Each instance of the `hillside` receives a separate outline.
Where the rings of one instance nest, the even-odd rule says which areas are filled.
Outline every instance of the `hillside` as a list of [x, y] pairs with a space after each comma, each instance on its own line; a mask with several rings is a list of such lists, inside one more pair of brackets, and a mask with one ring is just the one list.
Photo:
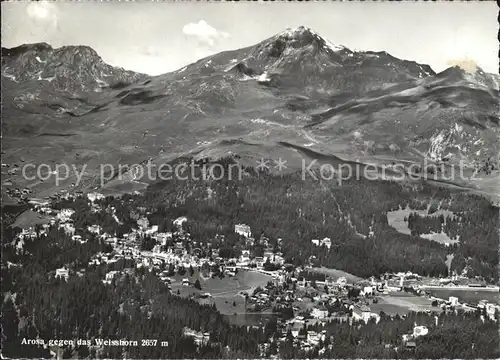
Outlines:
[[[422, 163], [446, 162], [446, 166], [463, 162], [466, 166], [465, 173], [470, 179], [453, 179], [451, 183], [495, 194], [498, 175], [498, 111], [499, 101], [498, 78], [479, 69], [473, 74], [455, 67], [437, 74], [428, 66], [396, 58], [384, 52], [356, 51], [332, 44], [308, 28], [301, 27], [285, 31], [250, 47], [220, 53], [200, 60], [174, 72], [154, 77], [108, 66], [92, 49], [82, 46], [53, 49], [47, 44], [24, 45], [13, 49], [2, 49], [3, 161], [12, 166], [26, 163], [71, 164], [84, 171], [83, 182], [78, 185], [74, 175], [61, 183], [62, 188], [70, 188], [73, 182], [82, 190], [99, 185], [99, 165], [140, 164], [151, 160], [157, 165], [187, 154], [215, 158], [230, 155], [239, 155], [247, 165], [261, 158], [288, 160], [288, 170], [299, 169], [303, 160], [311, 162], [319, 153], [340, 163], [349, 161], [382, 166], [398, 161]], [[55, 192], [54, 181], [24, 180], [18, 171], [6, 176], [13, 184], [11, 188], [28, 186], [40, 197]], [[116, 187], [116, 182], [107, 185], [112, 193], [144, 188], [150, 181], [131, 181], [129, 176]]]

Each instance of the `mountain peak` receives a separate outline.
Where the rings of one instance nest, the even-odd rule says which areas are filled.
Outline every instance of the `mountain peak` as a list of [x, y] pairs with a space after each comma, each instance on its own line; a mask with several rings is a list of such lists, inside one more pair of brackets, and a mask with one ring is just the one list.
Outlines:
[[236, 64], [231, 63], [231, 67], [243, 80], [252, 79], [259, 81], [261, 75], [265, 81], [260, 81], [270, 86], [310, 92], [315, 91], [340, 91], [357, 93], [376, 89], [385, 84], [391, 84], [409, 80], [413, 80], [436, 74], [429, 66], [411, 61], [402, 60], [382, 51], [377, 52], [369, 51], [353, 51], [343, 46], [333, 44], [305, 25], [294, 28], [289, 28], [249, 48], [245, 48], [243, 57], [230, 55], [239, 59]]
[[315, 33], [309, 28], [304, 26], [298, 26], [300, 27], [292, 28], [290, 27], [285, 29], [285, 30], [277, 35], [291, 37], [296, 37], [312, 35]]
[[485, 87], [498, 90], [500, 85], [500, 79], [498, 75], [486, 73], [485, 71], [475, 64], [475, 68], [470, 68], [459, 65], [461, 64], [457, 64], [453, 66], [444, 70], [436, 75], [436, 77], [445, 81], [460, 82], [465, 82], [475, 86]]
[[40, 42], [42, 43], [38, 43], [24, 44], [16, 47], [10, 48], [6, 48], [2, 47], [1, 50], [2, 58], [7, 57], [13, 57], [21, 55], [27, 52], [39, 52], [50, 51], [54, 49], [48, 44], [44, 42]]
[[299, 64], [301, 69], [308, 64], [323, 66], [334, 65], [331, 61], [335, 62], [341, 59], [337, 53], [346, 48], [333, 45], [308, 27], [302, 26], [295, 28], [289, 28], [259, 43], [252, 48], [251, 52], [247, 58], [247, 66], [256, 70], [257, 73], [261, 73], [265, 70], [275, 70], [293, 67], [293, 71], [299, 70], [293, 66]]
[[52, 61], [59, 63], [65, 63], [69, 65], [78, 65], [83, 63], [90, 64], [98, 62], [99, 63], [103, 62], [101, 58], [93, 48], [84, 45], [68, 46], [63, 46], [59, 48], [54, 48], [45, 42], [39, 43], [25, 44], [12, 48], [2, 48], [2, 65], [7, 64], [12, 61], [13, 61], [24, 66], [28, 63], [44, 63], [48, 64]]

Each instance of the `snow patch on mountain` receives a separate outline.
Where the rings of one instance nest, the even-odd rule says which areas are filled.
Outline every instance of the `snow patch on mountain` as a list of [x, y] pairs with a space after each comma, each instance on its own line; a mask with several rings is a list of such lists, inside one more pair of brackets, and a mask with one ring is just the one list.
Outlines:
[[271, 79], [268, 73], [266, 72], [264, 72], [264, 73], [260, 75], [256, 78], [258, 82], [267, 82], [271, 81]]
[[242, 81], [246, 81], [255, 80], [258, 82], [262, 83], [266, 83], [271, 81], [271, 78], [267, 72], [261, 73], [263, 74], [253, 76], [249, 76], [245, 74], [238, 80]]
[[337, 45], [324, 38], [310, 28], [304, 26], [300, 26], [296, 28], [288, 28], [279, 35], [287, 37], [296, 38], [300, 36], [305, 33], [309, 33], [314, 36], [315, 39], [321, 43], [324, 43], [325, 47], [329, 49], [334, 52], [337, 52], [348, 49], [341, 45]]

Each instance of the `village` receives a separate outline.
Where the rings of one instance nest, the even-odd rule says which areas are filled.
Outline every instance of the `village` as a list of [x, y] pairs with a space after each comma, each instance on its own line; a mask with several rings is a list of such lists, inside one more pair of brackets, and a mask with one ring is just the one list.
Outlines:
[[[140, 216], [136, 228], [120, 237], [104, 232], [98, 224], [90, 225], [83, 233], [102, 240], [109, 246], [110, 251], [96, 254], [88, 264], [88, 268], [104, 265], [107, 270], [102, 280], [104, 284], [111, 286], [123, 276], [139, 270], [153, 272], [175, 295], [188, 297], [205, 304], [215, 304], [220, 312], [228, 315], [247, 314], [267, 314], [276, 319], [276, 327], [281, 336], [275, 339], [278, 344], [292, 334], [294, 344], [306, 350], [315, 348], [325, 352], [325, 332], [309, 330], [310, 325], [325, 325], [332, 321], [379, 323], [382, 312], [386, 313], [392, 300], [397, 299], [402, 303], [417, 299], [421, 304], [408, 307], [407, 311], [422, 311], [428, 313], [467, 311], [480, 311], [482, 316], [495, 320], [500, 309], [499, 305], [487, 300], [481, 300], [474, 304], [461, 303], [458, 297], [451, 296], [445, 300], [431, 295], [424, 290], [436, 283], [435, 279], [423, 285], [421, 277], [410, 272], [389, 274], [376, 278], [349, 281], [343, 276], [334, 277], [315, 272], [314, 258], [308, 266], [297, 267], [286, 262], [280, 249], [284, 239], [276, 239], [274, 247], [270, 246], [271, 240], [266, 238], [254, 239], [249, 225], [236, 224], [233, 231], [243, 239], [247, 248], [241, 251], [241, 256], [229, 258], [221, 256], [220, 249], [193, 239], [183, 226], [188, 219], [182, 216], [173, 221], [175, 231], [160, 233], [157, 225], [150, 225], [146, 216]], [[73, 222], [74, 209], [53, 209], [48, 201], [32, 201], [33, 209], [39, 214], [47, 216], [48, 221], [41, 225], [38, 236], [42, 235], [51, 227], [62, 229], [73, 241], [83, 243], [89, 240], [80, 230], [78, 235]], [[412, 332], [403, 336], [401, 340], [404, 347], [411, 349], [416, 346], [415, 338], [429, 334], [429, 328], [416, 323]], [[47, 275], [66, 280], [71, 276], [80, 276], [87, 268], [76, 269], [68, 267], [63, 267]], [[16, 248], [22, 249], [24, 239], [37, 237], [37, 233], [32, 226], [21, 231], [16, 240]], [[185, 335], [193, 338], [198, 345], [206, 344], [210, 334], [186, 329]], [[98, 193], [86, 194], [93, 211], [100, 211], [98, 203], [104, 196]], [[332, 242], [326, 237], [321, 240], [317, 239], [309, 240], [316, 246], [329, 250]], [[251, 249], [256, 242], [266, 247], [262, 256], [255, 256]], [[441, 286], [457, 280], [457, 275], [449, 279], [440, 279]], [[217, 241], [224, 243], [224, 235], [218, 235]], [[144, 249], [144, 239], [148, 239], [148, 249]], [[114, 266], [119, 263], [126, 264], [118, 267]], [[65, 198], [73, 196], [66, 193]]]

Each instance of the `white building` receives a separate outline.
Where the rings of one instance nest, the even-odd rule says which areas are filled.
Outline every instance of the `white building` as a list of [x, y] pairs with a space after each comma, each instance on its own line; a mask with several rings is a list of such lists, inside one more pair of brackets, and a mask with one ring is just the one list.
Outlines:
[[311, 312], [311, 316], [317, 319], [323, 319], [327, 317], [328, 315], [328, 311], [326, 308], [320, 307], [322, 308], [314, 308]]
[[450, 305], [453, 306], [458, 306], [459, 304], [459, 299], [456, 297], [450, 296], [449, 299]]
[[158, 233], [157, 235], [157, 239], [160, 243], [161, 245], [165, 245], [167, 241], [167, 240], [172, 239], [172, 234], [171, 232], [168, 232], [164, 233]]
[[87, 194], [87, 198], [92, 202], [95, 202], [96, 200], [100, 200], [104, 198], [104, 195], [96, 192], [92, 192]]
[[248, 250], [242, 250], [242, 253], [239, 260], [240, 262], [241, 263], [247, 266], [250, 261], [250, 251]]
[[245, 236], [243, 237], [250, 238], [252, 235], [250, 226], [243, 224], [237, 224], [235, 225], [235, 229], [234, 231], [240, 235]]
[[413, 337], [417, 338], [415, 337], [423, 336], [427, 335], [429, 331], [427, 327], [425, 326], [415, 326], [413, 330]]
[[210, 338], [210, 334], [207, 332], [204, 333], [198, 332], [189, 328], [184, 328], [184, 336], [193, 338], [194, 341], [197, 346], [200, 346], [205, 344], [208, 342]]
[[182, 228], [183, 223], [187, 221], [187, 217], [180, 217], [176, 219], [175, 219], [173, 223], [175, 227]]
[[73, 225], [69, 223], [65, 223], [62, 225], [58, 227], [61, 228], [64, 230], [66, 234], [71, 236], [74, 235], [75, 231], [75, 227], [71, 226]]
[[495, 304], [491, 303], [487, 303], [486, 306], [486, 312], [488, 316], [491, 320], [494, 320], [495, 318], [495, 314], [497, 306]]
[[331, 239], [327, 237], [325, 237], [325, 238], [321, 240], [320, 245], [323, 246], [327, 247], [329, 250], [331, 246]]
[[338, 285], [345, 286], [347, 283], [347, 279], [344, 277], [339, 277], [336, 282], [337, 282]]
[[99, 225], [90, 225], [92, 226], [88, 226], [87, 229], [90, 232], [96, 234], [100, 234], [101, 228]]
[[64, 279], [66, 282], [69, 276], [69, 270], [63, 267], [64, 268], [56, 269], [55, 279], [56, 278], [64, 278]]
[[265, 262], [269, 259], [270, 262], [273, 262], [274, 257], [274, 253], [271, 251], [264, 251], [263, 255], [264, 261]]
[[144, 230], [148, 229], [149, 225], [149, 221], [146, 217], [142, 217], [137, 220], [137, 225], [143, 230]]
[[312, 244], [313, 244], [317, 246], [319, 246], [320, 242], [320, 240], [318, 239], [313, 239], [311, 240]]
[[378, 323], [381, 317], [377, 314], [372, 312], [371, 311], [367, 306], [361, 305], [362, 306], [355, 305], [357, 306], [353, 306], [352, 310], [353, 310], [352, 314], [354, 319], [359, 321], [361, 320], [365, 322], [367, 324], [370, 319], [375, 319], [375, 322]]
[[374, 291], [373, 292], [373, 287], [371, 286], [365, 286], [363, 290], [362, 291], [362, 295], [366, 296], [369, 295], [373, 295]]

